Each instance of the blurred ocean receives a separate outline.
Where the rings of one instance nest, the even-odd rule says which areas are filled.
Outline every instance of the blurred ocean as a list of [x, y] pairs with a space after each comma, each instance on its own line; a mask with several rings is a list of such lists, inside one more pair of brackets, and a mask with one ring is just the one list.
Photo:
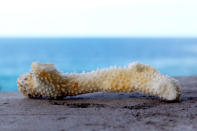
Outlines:
[[197, 75], [197, 39], [187, 39], [147, 38], [79, 38], [11, 38], [0, 38], [0, 91], [17, 91], [16, 80], [19, 75], [30, 71], [31, 63], [35, 61], [51, 63], [54, 63], [57, 68], [63, 72], [76, 72], [89, 71], [94, 70], [98, 68], [102, 68], [115, 65], [122, 66], [126, 65], [131, 62], [136, 61], [148, 64], [153, 66], [163, 73], [172, 76], [180, 76]]

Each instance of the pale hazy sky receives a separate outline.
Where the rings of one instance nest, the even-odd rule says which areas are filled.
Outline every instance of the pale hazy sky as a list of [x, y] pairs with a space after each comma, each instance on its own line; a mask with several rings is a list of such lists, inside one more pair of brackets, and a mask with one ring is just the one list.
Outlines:
[[197, 37], [197, 0], [0, 0], [0, 37], [84, 37], [134, 37]]

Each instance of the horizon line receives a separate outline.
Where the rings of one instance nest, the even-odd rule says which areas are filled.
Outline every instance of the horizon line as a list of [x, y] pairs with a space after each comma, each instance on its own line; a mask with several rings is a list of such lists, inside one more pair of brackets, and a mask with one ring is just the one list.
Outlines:
[[0, 36], [0, 39], [22, 39], [20, 38], [26, 39], [24, 38], [28, 39], [39, 38], [56, 39], [74, 39], [72, 38], [76, 39], [74, 38], [79, 39], [77, 38], [83, 39], [87, 39], [87, 38], [89, 39], [94, 38], [92, 39], [96, 38], [100, 39], [101, 38], [103, 39], [108, 38], [106, 39], [111, 38], [115, 39], [118, 38], [116, 39], [121, 38], [121, 39], [124, 38], [134, 39], [137, 38], [135, 39], [142, 38], [148, 38], [146, 39], [151, 38], [149, 39], [155, 38], [153, 39], [160, 38], [167, 38], [171, 39], [169, 38], [175, 39], [173, 38], [184, 39], [188, 39], [186, 38], [192, 39], [196, 39], [197, 37], [197, 36]]

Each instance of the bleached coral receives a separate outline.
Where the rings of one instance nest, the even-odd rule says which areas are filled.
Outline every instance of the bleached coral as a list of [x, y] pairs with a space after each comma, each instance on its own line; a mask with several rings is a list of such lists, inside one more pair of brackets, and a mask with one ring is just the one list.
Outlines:
[[55, 68], [53, 64], [44, 64], [36, 62], [32, 64], [32, 68], [31, 72], [23, 75], [18, 78], [17, 85], [20, 91], [26, 96], [33, 98], [50, 98], [54, 99], [68, 96], [72, 96], [81, 94], [101, 91], [110, 92], [133, 92], [135, 91], [148, 94], [159, 97], [166, 100], [179, 100], [181, 96], [178, 82], [174, 79], [170, 77], [161, 74], [157, 70], [150, 66], [138, 63], [133, 63], [128, 65], [128, 67], [122, 68], [112, 67], [107, 69], [103, 69], [81, 74], [76, 73], [66, 74], [64, 75]]

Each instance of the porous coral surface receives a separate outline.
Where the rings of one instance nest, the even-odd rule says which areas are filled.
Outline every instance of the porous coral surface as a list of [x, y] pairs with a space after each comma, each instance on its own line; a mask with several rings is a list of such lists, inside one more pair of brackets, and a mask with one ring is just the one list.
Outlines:
[[17, 81], [17, 85], [20, 91], [26, 96], [33, 98], [59, 99], [68, 96], [72, 96], [82, 94], [102, 91], [109, 92], [126, 92], [130, 93], [135, 91], [148, 94], [159, 97], [166, 100], [179, 100], [181, 95], [179, 86], [178, 82], [174, 79], [168, 76], [163, 75], [151, 66], [135, 62], [130, 64], [126, 67], [123, 68], [119, 67], [113, 67], [107, 68], [85, 73], [78, 73], [62, 74], [55, 68], [53, 64], [47, 64], [36, 62], [32, 63], [32, 70], [28, 73], [20, 76]]

